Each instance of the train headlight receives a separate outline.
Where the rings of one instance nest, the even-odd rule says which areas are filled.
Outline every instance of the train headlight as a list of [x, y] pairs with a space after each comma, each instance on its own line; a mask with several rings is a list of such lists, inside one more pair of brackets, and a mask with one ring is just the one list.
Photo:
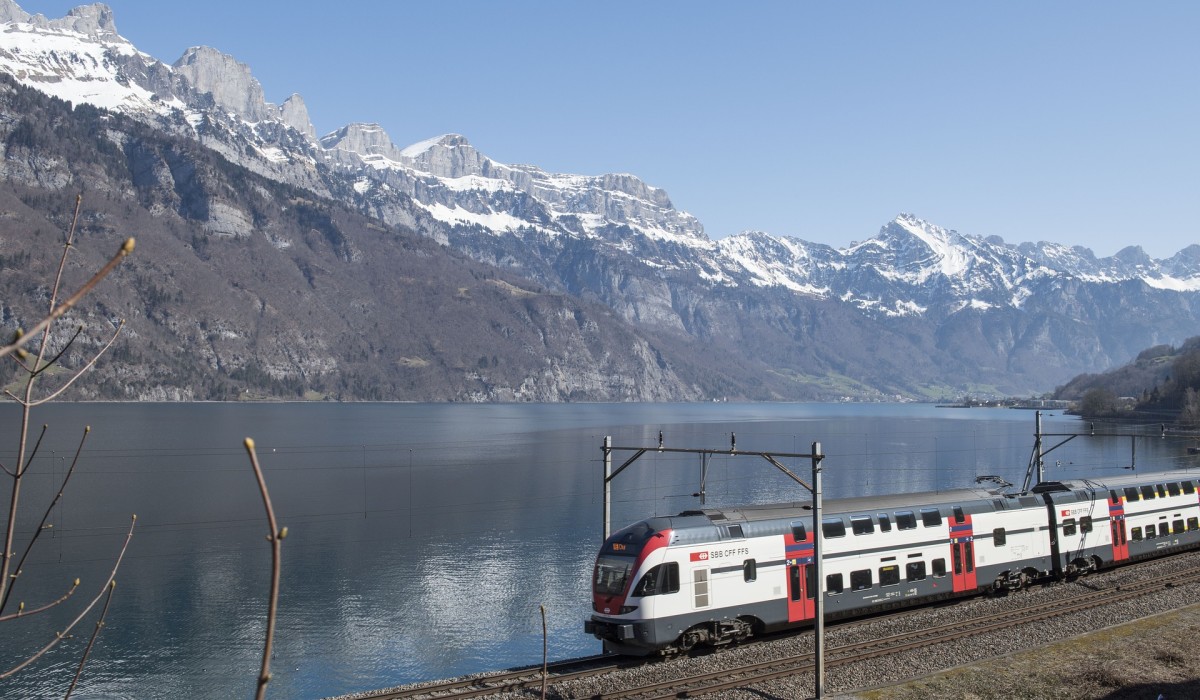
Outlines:
[[622, 606], [620, 609], [619, 614], [623, 615], [631, 613], [637, 610], [637, 606]]

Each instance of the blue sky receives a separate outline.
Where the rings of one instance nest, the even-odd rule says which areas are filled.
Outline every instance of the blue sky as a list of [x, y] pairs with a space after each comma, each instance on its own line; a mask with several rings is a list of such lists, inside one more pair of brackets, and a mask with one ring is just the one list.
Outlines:
[[[250, 65], [273, 103], [299, 91], [322, 135], [352, 121], [378, 122], [400, 147], [441, 133], [460, 132], [484, 153], [503, 163], [533, 163], [549, 171], [586, 174], [627, 171], [668, 192], [676, 206], [697, 216], [713, 238], [752, 228], [840, 247], [869, 237], [901, 211], [965, 233], [1002, 236], [1007, 242], [1046, 240], [1089, 247], [1103, 257], [1133, 243], [1162, 258], [1200, 240], [1200, 3], [702, 2], [500, 2], [345, 0], [335, 3], [109, 0], [119, 32], [143, 50], [170, 64], [190, 45], [211, 45]], [[57, 18], [77, 2], [17, 0], [25, 10]]]

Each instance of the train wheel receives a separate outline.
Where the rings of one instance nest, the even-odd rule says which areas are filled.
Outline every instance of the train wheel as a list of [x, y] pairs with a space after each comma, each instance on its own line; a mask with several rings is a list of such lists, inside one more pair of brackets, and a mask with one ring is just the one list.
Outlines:
[[707, 630], [702, 626], [696, 626], [688, 630], [680, 637], [678, 646], [681, 653], [686, 653], [693, 649], [696, 645], [707, 641], [709, 636]]

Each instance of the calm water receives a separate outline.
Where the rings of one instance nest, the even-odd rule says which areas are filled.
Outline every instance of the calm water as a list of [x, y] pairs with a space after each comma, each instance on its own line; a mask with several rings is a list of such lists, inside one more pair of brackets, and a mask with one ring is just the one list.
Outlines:
[[[1019, 485], [1032, 448], [1033, 412], [901, 405], [723, 404], [450, 405], [388, 404], [183, 405], [61, 404], [34, 414], [51, 427], [22, 493], [22, 523], [27, 537], [64, 473], [84, 424], [93, 426], [82, 461], [13, 597], [32, 606], [58, 596], [77, 575], [84, 580], [78, 598], [49, 615], [6, 624], [0, 637], [0, 663], [5, 669], [42, 644], [96, 592], [107, 576], [133, 512], [139, 520], [105, 627], [84, 676], [78, 698], [251, 697], [261, 654], [270, 558], [262, 507], [241, 439], [255, 438], [285, 539], [272, 697], [313, 698], [541, 661], [541, 604], [547, 609], [551, 659], [597, 653], [600, 645], [581, 631], [589, 609], [588, 580], [601, 530], [601, 442], [608, 434], [617, 446], [653, 446], [661, 429], [669, 447], [727, 448], [733, 431], [741, 450], [803, 453], [817, 440], [827, 455], [824, 481], [827, 498], [972, 485], [977, 474], [997, 474]], [[615, 481], [614, 528], [638, 518], [696, 507], [700, 468], [698, 456], [649, 453]], [[760, 458], [714, 457], [706, 483], [708, 506], [801, 499], [807, 495]], [[1118, 473], [1131, 462], [1130, 438], [1077, 439], [1048, 456], [1048, 479]], [[0, 686], [4, 697], [62, 697], [93, 624], [89, 619], [61, 649]], [[1165, 470], [1186, 460], [1182, 443], [1149, 439], [1137, 441], [1137, 469]], [[0, 462], [12, 463], [17, 412], [8, 405], [0, 413]], [[1048, 416], [1044, 430], [1064, 433], [1081, 427], [1074, 418]], [[804, 477], [810, 463], [791, 460], [787, 464]]]

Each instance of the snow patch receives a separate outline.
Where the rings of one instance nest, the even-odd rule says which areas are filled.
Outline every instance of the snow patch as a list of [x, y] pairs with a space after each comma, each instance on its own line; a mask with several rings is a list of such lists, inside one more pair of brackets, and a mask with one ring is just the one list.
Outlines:
[[494, 212], [483, 214], [475, 213], [456, 207], [452, 208], [440, 203], [435, 203], [431, 205], [421, 205], [437, 220], [453, 224], [477, 225], [494, 232], [506, 232], [524, 228], [531, 228], [532, 224], [505, 212]]
[[1184, 279], [1180, 279], [1164, 275], [1159, 277], [1143, 277], [1142, 280], [1149, 286], [1157, 289], [1180, 292], [1193, 292], [1200, 291], [1200, 275], [1194, 276]]
[[401, 150], [401, 155], [410, 158], [416, 158], [431, 149], [444, 139], [453, 134], [443, 134], [411, 145]]

